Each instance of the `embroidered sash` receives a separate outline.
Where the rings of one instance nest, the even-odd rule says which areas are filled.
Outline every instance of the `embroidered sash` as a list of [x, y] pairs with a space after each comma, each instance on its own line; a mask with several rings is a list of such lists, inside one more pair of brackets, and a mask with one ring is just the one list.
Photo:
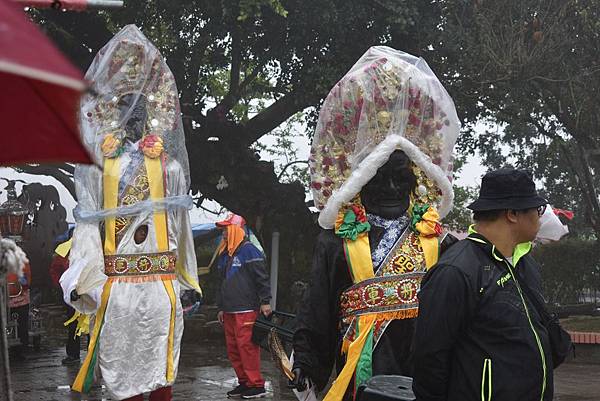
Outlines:
[[[341, 295], [340, 304], [343, 323], [350, 324], [343, 341], [342, 352], [346, 354], [346, 363], [323, 401], [341, 401], [353, 375], [355, 380], [355, 388], [372, 376], [372, 356], [373, 350], [390, 322], [395, 319], [415, 318], [418, 313], [418, 301], [417, 296], [422, 278], [427, 270], [425, 257], [419, 236], [407, 228], [378, 267], [377, 272], [373, 274], [373, 259], [366, 260], [370, 252], [367, 232], [362, 232], [356, 240], [344, 239], [344, 250], [354, 284]], [[380, 251], [379, 246], [374, 255]]]
[[176, 256], [174, 252], [158, 252], [160, 253], [136, 254], [124, 254], [108, 255], [104, 257], [105, 263], [105, 274], [110, 277], [134, 276], [141, 275], [164, 274], [171, 274], [175, 273]]
[[382, 323], [374, 334], [374, 347], [390, 321], [396, 319], [415, 318], [418, 314], [418, 300], [416, 296], [420, 288], [421, 281], [427, 270], [424, 256], [419, 237], [407, 228], [386, 256], [373, 278], [357, 282], [341, 294], [340, 303], [343, 322], [350, 325], [344, 337], [344, 341], [354, 342], [356, 331], [355, 317], [367, 314], [377, 314], [375, 320]]

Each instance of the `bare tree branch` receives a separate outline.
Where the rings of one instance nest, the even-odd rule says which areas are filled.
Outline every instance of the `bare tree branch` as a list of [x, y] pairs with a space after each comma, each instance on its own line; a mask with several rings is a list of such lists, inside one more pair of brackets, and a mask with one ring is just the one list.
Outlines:
[[[228, 92], [221, 101], [215, 108], [220, 110], [220, 112], [225, 113], [232, 109], [242, 96], [246, 88], [251, 82], [255, 80], [262, 70], [265, 64], [260, 64], [254, 68], [251, 72], [246, 74], [242, 82], [239, 84], [239, 67], [238, 65], [237, 78], [237, 82], [235, 88], [231, 85], [233, 85], [232, 79], [230, 79], [230, 88]], [[233, 69], [233, 63], [232, 66]]]
[[[23, 165], [15, 168], [16, 171], [29, 174], [50, 176], [54, 178], [62, 184], [69, 192], [74, 199], [77, 200], [74, 182], [72, 176], [62, 170], [68, 171], [69, 165], [65, 164], [60, 166], [52, 165]], [[74, 166], [69, 166], [72, 167], [74, 172]]]
[[277, 127], [293, 115], [298, 112], [315, 103], [320, 98], [319, 94], [313, 93], [313, 99], [299, 97], [295, 92], [291, 92], [273, 103], [250, 120], [245, 125], [245, 131], [247, 135], [245, 139], [248, 145], [253, 143], [264, 135]]
[[292, 166], [291, 165], [303, 163], [304, 164], [308, 164], [308, 161], [306, 160], [298, 160], [287, 163], [285, 166], [284, 166], [279, 174], [278, 174], [277, 178], [278, 182], [283, 175], [288, 167]]

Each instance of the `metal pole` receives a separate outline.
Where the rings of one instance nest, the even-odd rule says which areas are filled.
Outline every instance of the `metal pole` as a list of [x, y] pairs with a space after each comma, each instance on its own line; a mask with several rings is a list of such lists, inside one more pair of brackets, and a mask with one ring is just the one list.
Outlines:
[[271, 257], [271, 271], [270, 275], [271, 295], [271, 306], [274, 311], [276, 309], [277, 293], [278, 274], [279, 252], [279, 243], [280, 233], [277, 231], [272, 232]]
[[7, 317], [7, 302], [6, 304], [7, 294], [6, 279], [4, 267], [0, 266], [0, 312], [1, 316], [0, 321], [0, 350], [1, 354], [0, 367], [0, 395], [2, 400], [13, 401], [10, 379], [9, 357], [8, 352], [8, 347], [6, 335]]
[[25, 7], [40, 8], [53, 8], [59, 10], [81, 11], [87, 9], [110, 9], [121, 8], [123, 5], [123, 1], [119, 0], [13, 0]]

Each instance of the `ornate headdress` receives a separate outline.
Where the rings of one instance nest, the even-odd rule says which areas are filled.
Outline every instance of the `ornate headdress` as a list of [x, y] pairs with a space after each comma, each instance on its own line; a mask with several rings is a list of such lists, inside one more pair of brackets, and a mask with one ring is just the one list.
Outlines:
[[[87, 95], [82, 99], [81, 116], [81, 126], [86, 144], [99, 161], [105, 156], [109, 156], [121, 144], [124, 134], [124, 128], [138, 101], [144, 101], [147, 114], [146, 124], [143, 131], [145, 145], [163, 144], [170, 157], [178, 160], [189, 178], [189, 171], [179, 105], [178, 95], [174, 77], [160, 53], [135, 25], [127, 25], [98, 52], [86, 74], [86, 79], [92, 82], [96, 93]], [[129, 110], [124, 111], [120, 101], [127, 95], [133, 95]], [[154, 148], [162, 150], [162, 146]]]
[[371, 47], [330, 92], [321, 109], [309, 160], [313, 196], [316, 207], [320, 209], [319, 224], [324, 228], [333, 228], [340, 210], [348, 205], [396, 149], [404, 151], [413, 163], [418, 186], [413, 197], [413, 203], [436, 205], [442, 218], [452, 209], [453, 193], [450, 178], [452, 170], [452, 150], [460, 129], [460, 124], [451, 98], [423, 59], [383, 46]]

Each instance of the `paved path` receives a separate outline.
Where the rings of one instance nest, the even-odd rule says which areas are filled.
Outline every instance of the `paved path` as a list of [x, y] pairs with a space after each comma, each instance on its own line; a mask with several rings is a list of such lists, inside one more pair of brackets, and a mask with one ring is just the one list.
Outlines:
[[[71, 392], [69, 386], [78, 371], [78, 367], [64, 367], [60, 362], [64, 356], [64, 348], [60, 346], [60, 338], [46, 338], [40, 351], [36, 352], [30, 351], [23, 355], [11, 354], [12, 381], [15, 392], [15, 401], [60, 401], [69, 400], [110, 401], [102, 387], [95, 387], [88, 396], [83, 397], [77, 393]], [[174, 389], [174, 401], [227, 401], [225, 394], [235, 384], [235, 375], [226, 357], [224, 343], [220, 336], [212, 336], [212, 339], [203, 338], [189, 329], [184, 336], [179, 372]], [[571, 361], [560, 367], [555, 373], [555, 401], [600, 401], [600, 365], [577, 363]], [[283, 401], [294, 401], [295, 397], [286, 387], [286, 382], [281, 374], [276, 370], [267, 353], [263, 352], [263, 372], [267, 381], [267, 388], [272, 399]]]
[[[12, 383], [16, 401], [60, 401], [69, 400], [110, 401], [102, 387], [95, 386], [87, 397], [71, 391], [69, 386], [79, 370], [79, 366], [61, 366], [61, 359], [65, 356], [63, 348], [55, 343], [50, 345], [46, 345], [38, 352], [29, 351], [24, 354], [11, 353]], [[213, 401], [227, 401], [225, 393], [237, 384], [234, 373], [226, 356], [224, 342], [216, 340], [203, 341], [187, 338], [182, 347], [178, 376], [174, 388], [174, 400]], [[266, 381], [266, 389], [273, 400], [294, 401], [296, 397], [285, 387], [286, 382], [270, 360], [270, 355], [263, 351], [262, 356], [262, 368]]]

